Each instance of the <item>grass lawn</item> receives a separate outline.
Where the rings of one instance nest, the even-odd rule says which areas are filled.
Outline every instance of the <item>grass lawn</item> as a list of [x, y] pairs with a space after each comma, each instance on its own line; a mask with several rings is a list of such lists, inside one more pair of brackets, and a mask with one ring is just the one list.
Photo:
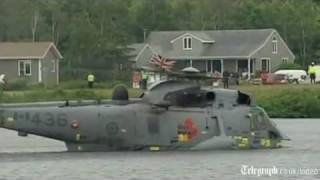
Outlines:
[[253, 95], [256, 103], [267, 111], [271, 117], [288, 118], [320, 118], [320, 85], [311, 85], [274, 85], [240, 86], [239, 89], [243, 91], [248, 92]]
[[[3, 95], [0, 99], [0, 103], [4, 103], [27, 102], [31, 102], [52, 101], [69, 100], [92, 99], [110, 99], [112, 96], [113, 89], [69, 89], [65, 90], [59, 89], [44, 89], [42, 90], [38, 89], [36, 90], [14, 91], [5, 91], [4, 90]], [[137, 97], [142, 93], [140, 90], [134, 89], [128, 89], [130, 98], [131, 97]]]
[[270, 98], [276, 96], [274, 95], [285, 93], [289, 93], [293, 95], [296, 95], [293, 93], [301, 93], [303, 92], [307, 94], [309, 92], [319, 92], [319, 96], [320, 94], [320, 84], [315, 85], [307, 84], [300, 84], [298, 85], [294, 84], [290, 84], [288, 85], [241, 85], [237, 87], [236, 88], [244, 92], [247, 92], [254, 96], [256, 100], [263, 99], [270, 97]]

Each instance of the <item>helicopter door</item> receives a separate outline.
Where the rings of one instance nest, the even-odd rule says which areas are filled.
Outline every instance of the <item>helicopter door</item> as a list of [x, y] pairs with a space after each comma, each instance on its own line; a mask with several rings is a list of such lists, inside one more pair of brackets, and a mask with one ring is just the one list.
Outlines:
[[161, 145], [166, 145], [161, 142], [164, 138], [161, 133], [162, 128], [167, 128], [171, 127], [165, 123], [164, 117], [163, 119], [166, 110], [163, 108], [150, 105], [146, 104], [140, 104], [138, 108], [135, 120], [134, 119], [135, 125], [135, 134], [136, 144], [140, 146]]
[[112, 113], [103, 111], [105, 112], [100, 113], [99, 117], [100, 121], [100, 137], [102, 138], [103, 142], [107, 144], [110, 148], [129, 148], [134, 140], [134, 121], [130, 118], [134, 118], [134, 113], [127, 111], [126, 113], [122, 113], [120, 109], [113, 109]]
[[208, 103], [207, 108], [206, 106], [206, 111], [207, 111], [205, 131], [210, 132], [209, 134], [212, 134], [214, 136], [219, 136], [221, 134], [219, 126], [219, 118], [218, 114], [214, 111], [214, 107], [213, 103]]

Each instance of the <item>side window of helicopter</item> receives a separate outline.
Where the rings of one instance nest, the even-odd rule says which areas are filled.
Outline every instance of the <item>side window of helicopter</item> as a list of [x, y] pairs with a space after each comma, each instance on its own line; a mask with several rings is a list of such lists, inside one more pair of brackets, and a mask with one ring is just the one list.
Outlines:
[[180, 107], [204, 107], [210, 102], [214, 101], [215, 97], [215, 95], [213, 92], [209, 92], [199, 91], [194, 92], [182, 91], [178, 91], [180, 92], [176, 92], [170, 93], [165, 96], [165, 100], [169, 101], [172, 105]]
[[251, 104], [251, 100], [249, 95], [246, 94], [239, 91], [238, 90], [238, 94], [237, 103], [240, 104], [245, 105], [249, 105]]
[[263, 116], [263, 114], [257, 114], [257, 116], [256, 114], [252, 120], [252, 126], [253, 130], [263, 130], [265, 129], [267, 125], [266, 126], [266, 121]]
[[266, 128], [266, 122], [263, 116], [263, 114], [259, 114], [257, 118], [257, 128], [260, 130], [262, 130]]
[[214, 92], [206, 92], [206, 99], [208, 102], [212, 102], [215, 100], [215, 96], [216, 97]]

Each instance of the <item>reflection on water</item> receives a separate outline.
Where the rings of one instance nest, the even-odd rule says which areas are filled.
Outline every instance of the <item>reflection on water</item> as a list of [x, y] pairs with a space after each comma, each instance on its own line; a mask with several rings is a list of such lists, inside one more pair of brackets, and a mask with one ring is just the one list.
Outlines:
[[[0, 180], [5, 179], [21, 179], [25, 180], [32, 179], [139, 179], [236, 179], [256, 179], [256, 177], [241, 176], [240, 170], [242, 165], [251, 165], [257, 167], [268, 167], [303, 168], [320, 168], [320, 129], [320, 120], [312, 119], [304, 119], [280, 120], [276, 120], [280, 129], [292, 139], [292, 141], [284, 143], [285, 147], [281, 149], [267, 150], [235, 150], [172, 152], [111, 152], [89, 153], [71, 153], [65, 152], [64, 143], [39, 137], [31, 136], [24, 138], [16, 136], [16, 132], [0, 129]], [[303, 178], [304, 179], [313, 179], [320, 178], [320, 176], [309, 176], [304, 177], [292, 176], [286, 177], [289, 179]], [[277, 176], [271, 179], [283, 179], [283, 177]]]

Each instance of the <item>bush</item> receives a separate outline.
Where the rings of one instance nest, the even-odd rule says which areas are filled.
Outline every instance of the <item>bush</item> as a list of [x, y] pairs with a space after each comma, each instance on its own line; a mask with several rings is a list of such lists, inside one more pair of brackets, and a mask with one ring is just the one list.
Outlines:
[[288, 70], [293, 69], [304, 69], [301, 65], [293, 63], [288, 63], [290, 64], [281, 64], [278, 69], [284, 69]]
[[75, 68], [70, 69], [66, 68], [61, 68], [60, 71], [60, 76], [62, 81], [71, 81], [75, 79], [86, 80], [86, 78], [89, 72], [93, 72], [94, 76], [95, 75], [97, 82], [110, 81], [118, 80], [125, 81], [129, 81], [131, 78], [132, 72], [131, 70], [121, 71], [118, 70], [114, 68], [112, 69], [95, 69]]
[[3, 95], [3, 90], [1, 86], [0, 87], [0, 102], [1, 104], [1, 100]]
[[[55, 88], [64, 89], [84, 89], [88, 88], [88, 86], [87, 81], [83, 80], [75, 80], [71, 81], [68, 81], [62, 82]], [[109, 89], [114, 87], [119, 84], [122, 84], [126, 86], [127, 87], [129, 83], [121, 81], [108, 81], [104, 82], [95, 82], [93, 88], [98, 89]]]
[[52, 92], [52, 97], [59, 100], [66, 99], [64, 98], [68, 95], [67, 94], [64, 90], [60, 89], [57, 89]]
[[96, 95], [95, 95], [94, 91], [88, 90], [78, 90], [72, 93], [73, 100], [74, 99], [96, 99]]
[[61, 89], [80, 89], [87, 88], [88, 86], [87, 81], [83, 80], [71, 80], [73, 81], [68, 81], [62, 82], [57, 86]]
[[23, 90], [27, 89], [28, 85], [28, 83], [27, 79], [16, 79], [18, 80], [9, 81], [6, 85], [6, 90]]
[[241, 89], [251, 93], [255, 96], [256, 102], [259, 106], [263, 107], [266, 110], [270, 117], [277, 118], [320, 118], [320, 86], [296, 85], [271, 85], [269, 86], [265, 85], [263, 86], [250, 86], [242, 88]]

